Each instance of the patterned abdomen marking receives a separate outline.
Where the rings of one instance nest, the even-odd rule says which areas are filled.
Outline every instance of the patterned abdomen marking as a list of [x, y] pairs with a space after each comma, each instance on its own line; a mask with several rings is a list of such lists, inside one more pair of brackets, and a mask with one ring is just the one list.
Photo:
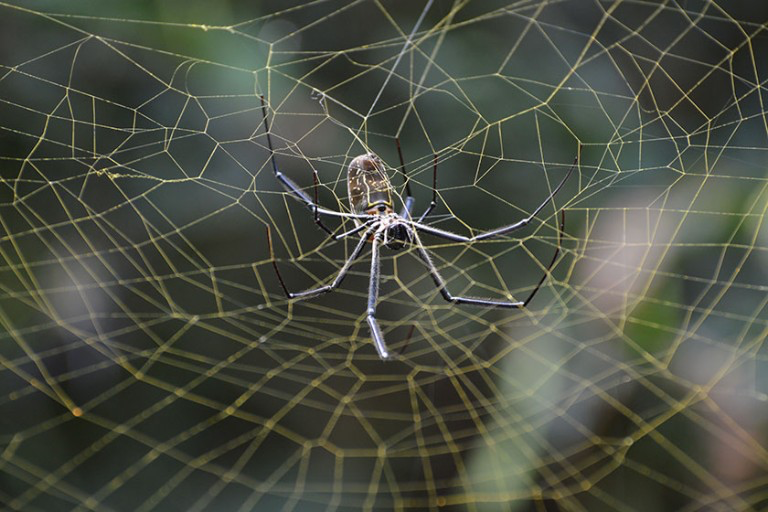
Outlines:
[[392, 187], [386, 174], [384, 164], [380, 158], [371, 152], [354, 158], [349, 166], [347, 179], [349, 200], [352, 212], [356, 214], [370, 213], [371, 209], [377, 206], [385, 206], [387, 212], [392, 210]]

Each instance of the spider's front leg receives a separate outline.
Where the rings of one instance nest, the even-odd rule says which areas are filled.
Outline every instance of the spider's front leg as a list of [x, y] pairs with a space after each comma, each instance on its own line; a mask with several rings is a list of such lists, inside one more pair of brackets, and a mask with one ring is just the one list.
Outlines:
[[317, 177], [316, 173], [314, 174], [315, 196], [315, 202], [292, 180], [283, 174], [279, 169], [276, 162], [269, 123], [267, 116], [267, 107], [263, 94], [260, 98], [263, 121], [270, 157], [271, 163], [275, 177], [282, 185], [298, 199], [304, 203], [312, 210], [315, 221], [318, 226], [332, 236], [333, 232], [320, 220], [320, 209], [317, 205]]
[[[403, 177], [406, 197], [403, 203], [403, 209], [399, 216], [403, 218], [412, 219], [413, 209], [415, 203], [415, 199], [412, 194], [410, 187], [410, 179], [406, 170], [399, 138], [398, 136], [395, 140], [401, 166], [400, 170]], [[438, 154], [433, 154], [433, 174], [432, 199], [429, 206], [418, 219], [418, 223], [422, 222], [437, 205], [437, 172]]]
[[340, 218], [349, 218], [359, 220], [366, 220], [371, 217], [367, 215], [359, 215], [335, 211], [324, 208], [318, 205], [318, 180], [317, 173], [313, 170], [314, 200], [293, 181], [279, 170], [276, 160], [267, 113], [267, 107], [263, 96], [261, 96], [261, 106], [263, 118], [263, 122], [270, 156], [270, 160], [275, 178], [297, 199], [305, 204], [312, 212], [315, 223], [324, 231], [334, 237], [334, 232], [322, 222], [321, 216], [324, 215]]

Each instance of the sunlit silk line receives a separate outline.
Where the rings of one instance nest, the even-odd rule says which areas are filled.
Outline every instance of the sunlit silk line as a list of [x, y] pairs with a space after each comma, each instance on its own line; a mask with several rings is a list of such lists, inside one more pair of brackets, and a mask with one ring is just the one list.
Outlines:
[[403, 56], [410, 45], [415, 34], [418, 30], [433, 2], [433, 0], [429, 0], [426, 5], [412, 30], [408, 36], [403, 47], [380, 89], [370, 108], [366, 115], [366, 119], [370, 116], [377, 103], [386, 87]]

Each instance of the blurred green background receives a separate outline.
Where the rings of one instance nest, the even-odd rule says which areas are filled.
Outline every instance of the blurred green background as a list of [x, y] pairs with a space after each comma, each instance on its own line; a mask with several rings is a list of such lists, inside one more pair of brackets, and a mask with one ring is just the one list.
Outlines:
[[[768, 6], [748, 1], [364, 1], [297, 2], [0, 2], [0, 507], [4, 510], [515, 510], [763, 510], [768, 502], [768, 374], [764, 344], [768, 333], [768, 128], [766, 100]], [[273, 175], [262, 122], [261, 95], [267, 104], [278, 167], [312, 195], [315, 172], [321, 205], [347, 212], [346, 167], [354, 156], [371, 150], [383, 157], [400, 200], [404, 191], [395, 142], [400, 139], [419, 214], [431, 201], [433, 156], [437, 155], [439, 204], [428, 223], [465, 234], [516, 222], [540, 204], [579, 155], [577, 172], [537, 220], [514, 237], [467, 246], [423, 237], [453, 294], [523, 299], [534, 288], [558, 245], [557, 211], [566, 210], [561, 257], [528, 310], [514, 312], [452, 307], [444, 302], [412, 251], [384, 252], [379, 319], [397, 361], [382, 363], [373, 348], [364, 316], [370, 258], [366, 252], [337, 292], [301, 304], [286, 300], [271, 266], [265, 227], [271, 226], [275, 255], [289, 287], [296, 291], [328, 282], [353, 250], [356, 239], [331, 244], [302, 204], [287, 195]]]

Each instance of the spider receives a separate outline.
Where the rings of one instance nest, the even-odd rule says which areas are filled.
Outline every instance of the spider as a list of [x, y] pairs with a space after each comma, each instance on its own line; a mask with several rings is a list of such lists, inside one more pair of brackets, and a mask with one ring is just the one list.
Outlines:
[[[373, 243], [367, 306], [367, 321], [376, 350], [381, 360], [388, 360], [393, 357], [388, 349], [376, 317], [380, 276], [380, 250], [382, 246], [396, 251], [408, 245], [414, 246], [419, 257], [426, 266], [435, 285], [444, 299], [451, 304], [518, 309], [525, 308], [539, 290], [557, 259], [560, 249], [566, 214], [561, 210], [557, 248], [551, 261], [535, 288], [524, 301], [513, 301], [457, 296], [450, 293], [444, 281], [419, 237], [421, 233], [459, 243], [467, 244], [512, 233], [526, 226], [549, 203], [565, 184], [578, 163], [578, 153], [566, 175], [543, 202], [527, 217], [517, 222], [469, 237], [424, 224], [424, 220], [437, 205], [437, 155], [434, 155], [433, 168], [432, 201], [417, 220], [413, 220], [412, 213], [415, 202], [410, 189], [399, 140], [396, 140], [406, 194], [400, 214], [394, 210], [393, 187], [386, 173], [383, 161], [372, 152], [355, 157], [349, 165], [347, 174], [348, 196], [351, 213], [329, 210], [318, 205], [318, 179], [314, 173], [314, 200], [293, 181], [278, 169], [271, 139], [266, 105], [263, 96], [261, 102], [263, 121], [274, 175], [291, 194], [306, 205], [313, 213], [315, 223], [336, 241], [360, 233], [359, 241], [330, 284], [298, 292], [290, 292], [281, 274], [274, 256], [270, 228], [267, 224], [267, 235], [271, 261], [283, 291], [289, 299], [304, 300], [332, 291], [339, 287], [353, 263], [361, 254], [367, 242]], [[337, 234], [323, 223], [322, 216], [354, 220], [355, 228]]]

